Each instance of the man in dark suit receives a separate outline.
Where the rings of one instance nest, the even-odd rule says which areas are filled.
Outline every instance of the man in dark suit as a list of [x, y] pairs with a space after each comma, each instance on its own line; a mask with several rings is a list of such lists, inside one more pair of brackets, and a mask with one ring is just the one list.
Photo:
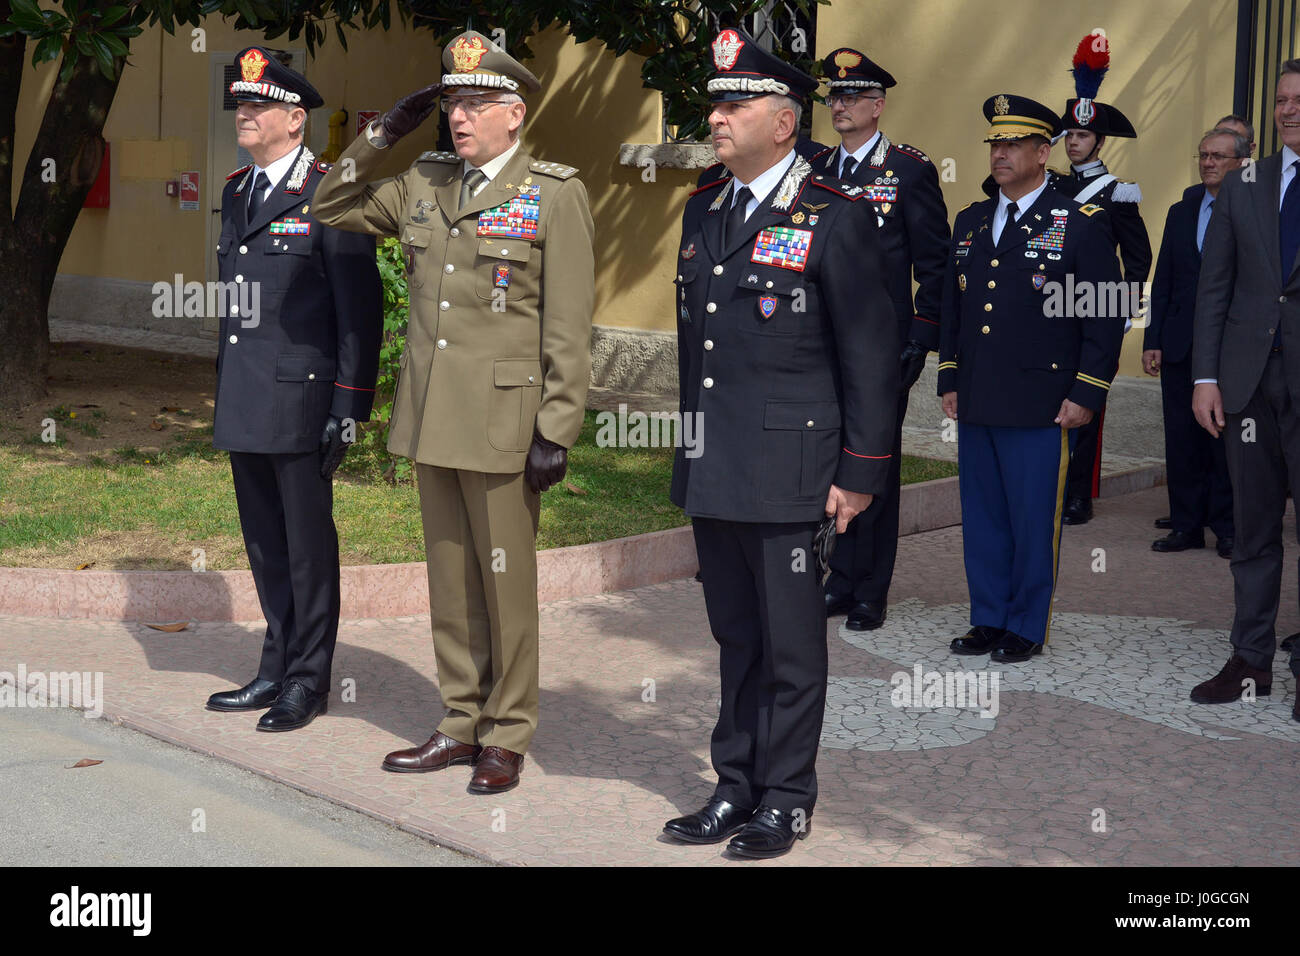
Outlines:
[[[317, 162], [302, 140], [307, 110], [324, 104], [314, 87], [264, 48], [250, 47], [236, 57], [241, 77], [232, 84], [239, 143], [255, 161], [230, 175], [222, 197], [222, 229], [217, 248], [222, 283], [241, 292], [221, 320], [214, 419], [214, 446], [228, 450], [246, 548], [267, 626], [258, 675], [244, 687], [210, 696], [208, 707], [222, 712], [271, 708], [258, 721], [257, 730], [284, 731], [301, 728], [326, 711], [340, 600], [338, 541], [332, 517], [332, 476], [360, 422], [367, 420], [372, 406], [382, 328], [382, 295], [373, 239], [328, 228], [310, 212], [316, 188], [329, 166]], [[260, 307], [247, 315], [250, 300]]]
[[[1234, 548], [1231, 564], [1234, 581], [1235, 611], [1230, 638], [1233, 654], [1218, 675], [1194, 688], [1190, 697], [1197, 703], [1221, 703], [1270, 695], [1276, 639], [1275, 628], [1283, 565], [1282, 524], [1288, 486], [1295, 490], [1300, 469], [1300, 274], [1296, 269], [1300, 241], [1300, 60], [1286, 60], [1277, 85], [1274, 118], [1283, 146], [1282, 151], [1224, 176], [1205, 237], [1196, 307], [1192, 354], [1193, 406], [1197, 421], [1214, 436], [1224, 435], [1234, 503]], [[1293, 647], [1290, 663], [1293, 674], [1300, 675], [1300, 649]], [[1300, 721], [1300, 699], [1292, 715]]]
[[693, 193], [684, 211], [677, 284], [681, 413], [707, 422], [708, 436], [698, 457], [675, 456], [671, 497], [692, 519], [710, 627], [720, 647], [721, 704], [710, 748], [719, 783], [704, 809], [665, 824], [667, 835], [689, 843], [717, 843], [736, 833], [729, 850], [746, 858], [778, 856], [807, 834], [817, 795], [815, 766], [825, 702], [828, 663], [824, 603], [813, 542], [821, 517], [834, 514], [839, 532], [887, 486], [898, 387], [898, 327], [887, 289], [874, 211], [861, 188], [816, 172], [793, 148], [800, 112], [817, 81], [762, 49], [747, 35], [728, 28], [712, 44], [716, 73], [707, 86], [714, 105], [709, 118], [714, 149], [731, 174]]
[[1212, 130], [1201, 139], [1198, 157], [1201, 185], [1189, 187], [1168, 212], [1157, 261], [1142, 360], [1145, 372], [1161, 379], [1171, 533], [1151, 544], [1154, 551], [1174, 552], [1205, 547], [1203, 529], [1208, 524], [1216, 535], [1218, 555], [1230, 558], [1233, 544], [1232, 499], [1223, 440], [1212, 437], [1198, 425], [1192, 413], [1191, 341], [1196, 289], [1201, 267], [1201, 249], [1216, 197], [1225, 174], [1249, 154], [1246, 139], [1228, 130]]
[[971, 601], [971, 630], [950, 644], [956, 655], [990, 655], [1000, 663], [1022, 662], [1040, 653], [1047, 639], [1059, 557], [1060, 521], [1072, 435], [1098, 411], [1117, 368], [1128, 300], [1110, 295], [1120, 277], [1112, 238], [1098, 206], [1077, 204], [1048, 185], [1045, 166], [1061, 121], [1048, 107], [1024, 97], [1002, 94], [985, 101], [991, 170], [1000, 187], [998, 197], [969, 205], [958, 214], [944, 283], [937, 385], [945, 414], [959, 422], [959, 474], [965, 566]]
[[[1067, 155], [1071, 163], [1070, 173], [1056, 181], [1054, 188], [1081, 203], [1101, 206], [1119, 249], [1125, 283], [1146, 283], [1151, 267], [1152, 254], [1147, 231], [1139, 210], [1141, 191], [1138, 184], [1117, 179], [1099, 156], [1108, 137], [1135, 138], [1137, 134], [1131, 122], [1115, 106], [1094, 99], [1109, 65], [1109, 46], [1104, 34], [1088, 34], [1078, 46], [1072, 64], [1077, 97], [1068, 100], [1061, 118]], [[1091, 420], [1079, 429], [1070, 465], [1063, 521], [1067, 524], [1085, 524], [1092, 518], [1093, 500], [1099, 492], [1105, 409], [1105, 401]]]
[[[893, 77], [859, 51], [841, 47], [828, 55], [823, 63], [830, 87], [827, 102], [841, 143], [813, 160], [814, 169], [863, 187], [874, 210], [901, 341], [900, 389], [888, 487], [837, 541], [825, 590], [827, 615], [847, 611], [846, 627], [853, 630], [871, 630], [884, 624], [898, 541], [902, 425], [907, 411], [909, 390], [922, 372], [928, 351], [937, 349], [942, 281], [950, 236], [946, 210], [935, 166], [922, 151], [909, 145], [892, 143], [879, 127], [887, 89], [897, 84]], [[918, 286], [914, 307], [911, 287], [914, 273]]]

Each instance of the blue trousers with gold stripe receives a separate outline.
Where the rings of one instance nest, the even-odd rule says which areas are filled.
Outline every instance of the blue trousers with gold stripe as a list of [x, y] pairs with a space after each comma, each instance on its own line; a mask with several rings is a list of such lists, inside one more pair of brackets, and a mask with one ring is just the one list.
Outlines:
[[963, 527], [964, 558], [971, 603], [971, 625], [1005, 629], [1031, 642], [1046, 642], [1058, 567], [1062, 506], [1074, 433], [1057, 427], [1033, 428], [959, 423], [959, 481]]

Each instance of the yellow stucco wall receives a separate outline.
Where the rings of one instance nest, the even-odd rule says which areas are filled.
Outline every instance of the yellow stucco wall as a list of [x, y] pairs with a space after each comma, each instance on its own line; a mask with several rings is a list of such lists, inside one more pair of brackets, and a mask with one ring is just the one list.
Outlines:
[[[988, 165], [980, 103], [991, 92], [1014, 91], [1060, 106], [1072, 93], [1069, 60], [1082, 34], [1101, 26], [1111, 39], [1113, 63], [1100, 98], [1123, 109], [1141, 133], [1138, 141], [1110, 141], [1102, 154], [1117, 174], [1142, 183], [1144, 216], [1155, 247], [1167, 208], [1196, 177], [1193, 155], [1200, 132], [1231, 107], [1235, 4], [1230, 0], [1097, 0], [1084, 12], [1046, 0], [918, 0], [883, 17], [866, 5], [839, 0], [819, 9], [818, 52], [846, 44], [861, 48], [897, 76], [882, 125], [893, 139], [918, 145], [937, 161], [954, 160], [957, 180], [943, 183], [950, 215], [979, 194]], [[661, 116], [657, 94], [642, 88], [636, 54], [615, 58], [596, 44], [579, 45], [555, 28], [530, 41], [536, 55], [528, 64], [545, 84], [543, 94], [530, 98], [524, 143], [536, 155], [578, 166], [590, 193], [597, 232], [597, 324], [665, 331], [673, 329], [671, 277], [676, 258], [680, 211], [697, 173], [659, 168], [654, 183], [616, 161], [619, 143], [657, 143]], [[112, 207], [83, 212], [65, 254], [61, 271], [150, 281], [205, 274], [208, 213], [222, 186], [205, 175], [208, 147], [209, 56], [193, 52], [187, 30], [172, 37], [155, 28], [138, 37], [105, 133], [113, 146]], [[327, 101], [314, 115], [310, 141], [317, 150], [326, 143], [326, 120], [333, 109], [385, 109], [399, 96], [437, 77], [440, 53], [427, 34], [398, 28], [391, 32], [352, 34], [346, 54], [332, 37], [305, 71]], [[205, 171], [201, 213], [181, 212], [155, 175], [162, 164], [187, 152], [191, 167]], [[17, 139], [19, 162], [26, 156], [54, 72], [49, 67], [26, 75]], [[212, 18], [205, 25], [207, 50], [236, 50], [256, 39]], [[402, 168], [434, 139], [432, 122], [396, 147], [388, 173]], [[1136, 374], [1141, 331], [1128, 335], [1121, 372]], [[814, 133], [823, 143], [836, 141], [825, 107], [815, 106]], [[1059, 168], [1069, 164], [1060, 145], [1052, 160]]]

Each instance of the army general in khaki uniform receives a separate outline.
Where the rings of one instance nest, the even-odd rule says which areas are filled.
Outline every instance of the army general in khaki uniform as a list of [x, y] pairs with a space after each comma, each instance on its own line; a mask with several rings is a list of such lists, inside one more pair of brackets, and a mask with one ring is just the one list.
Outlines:
[[[526, 110], [520, 92], [541, 89], [535, 76], [482, 35], [469, 30], [445, 48], [443, 81], [405, 97], [354, 141], [317, 190], [314, 209], [320, 220], [343, 229], [400, 238], [407, 257], [411, 308], [388, 444], [389, 451], [415, 459], [426, 547], [432, 627], [441, 694], [448, 712], [427, 744], [387, 755], [383, 767], [398, 772], [432, 771], [462, 762], [475, 765], [470, 792], [493, 793], [513, 788], [538, 720], [538, 618], [535, 543], [540, 493], [561, 479], [581, 427], [590, 372], [590, 340], [594, 295], [593, 228], [585, 189], [571, 167], [535, 160], [517, 141]], [[440, 94], [457, 153], [426, 152], [407, 170], [393, 179], [365, 183], [389, 145], [416, 128], [434, 109]]]

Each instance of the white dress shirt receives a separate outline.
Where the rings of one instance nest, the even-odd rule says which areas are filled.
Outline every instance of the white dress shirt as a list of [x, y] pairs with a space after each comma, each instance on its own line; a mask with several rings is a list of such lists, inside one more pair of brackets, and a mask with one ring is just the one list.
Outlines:
[[508, 149], [480, 167], [474, 167], [467, 161], [463, 161], [462, 179], [472, 170], [477, 168], [486, 178], [470, 195], [476, 195], [501, 173], [505, 166], [519, 149], [520, 141], [516, 140]]
[[777, 186], [794, 159], [795, 152], [792, 147], [790, 152], [775, 164], [754, 178], [753, 182], [745, 183], [735, 176], [731, 196], [731, 203], [734, 207], [735, 198], [742, 188], [749, 188], [751, 192], [745, 214], [746, 221], [760, 203], [766, 200], [769, 195]]
[[878, 129], [876, 134], [860, 147], [851, 153], [845, 150], [843, 143], [840, 144], [835, 158], [836, 162], [832, 174], [839, 177], [846, 157], [852, 157], [855, 162], [854, 170], [861, 166], [877, 143], [881, 135]]
[[[255, 184], [259, 173], [265, 173], [270, 183], [263, 193], [262, 200], [264, 201], [284, 177], [299, 154], [299, 149], [295, 148], [290, 151], [264, 168], [255, 165], [250, 183]], [[252, 189], [250, 185], [249, 197], [251, 201]]]

